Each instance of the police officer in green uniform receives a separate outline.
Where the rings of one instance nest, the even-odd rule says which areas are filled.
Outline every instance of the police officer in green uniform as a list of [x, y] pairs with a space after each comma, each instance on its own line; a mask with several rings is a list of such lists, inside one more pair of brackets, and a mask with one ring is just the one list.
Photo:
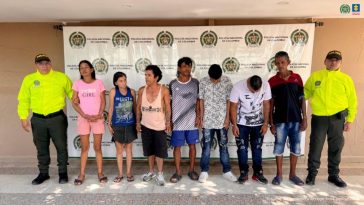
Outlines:
[[[50, 58], [43, 54], [38, 54], [35, 58], [35, 66], [37, 71], [26, 76], [23, 80], [18, 96], [18, 114], [21, 121], [22, 128], [28, 132], [32, 131], [33, 135], [33, 141], [36, 147], [37, 151], [39, 174], [32, 182], [34, 186], [42, 183], [49, 178], [49, 173], [50, 155], [49, 150], [50, 140], [52, 140], [57, 150], [57, 157], [59, 177], [59, 183], [63, 184], [68, 182], [67, 168], [68, 162], [67, 139], [67, 126], [68, 128], [67, 118], [63, 111], [66, 96], [71, 100], [73, 92], [71, 80], [63, 73], [53, 70]], [[28, 117], [31, 109], [33, 113], [29, 124]]]
[[344, 139], [343, 132], [351, 129], [351, 124], [354, 120], [357, 112], [357, 97], [353, 81], [351, 77], [341, 71], [342, 55], [340, 51], [334, 50], [328, 53], [324, 62], [327, 68], [314, 72], [308, 79], [304, 87], [304, 94], [306, 99], [310, 100], [312, 111], [311, 130], [308, 159], [308, 175], [306, 179], [306, 184], [311, 185], [315, 185], [315, 178], [318, 172], [320, 165], [321, 154], [326, 137], [328, 142], [328, 181], [339, 187], [347, 187], [346, 183], [339, 177], [339, 166], [341, 159], [341, 154], [344, 144]]

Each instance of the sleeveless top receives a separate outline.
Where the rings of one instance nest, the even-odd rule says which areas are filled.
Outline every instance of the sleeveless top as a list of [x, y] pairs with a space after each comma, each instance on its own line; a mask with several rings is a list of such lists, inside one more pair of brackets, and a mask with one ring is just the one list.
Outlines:
[[114, 104], [114, 106], [112, 118], [112, 125], [115, 126], [123, 126], [134, 125], [136, 121], [135, 118], [135, 114], [133, 108], [133, 97], [131, 93], [131, 89], [127, 86], [127, 93], [126, 95], [122, 95], [117, 86], [115, 89]]
[[162, 86], [161, 85], [157, 97], [152, 103], [148, 102], [147, 96], [146, 94], [147, 86], [145, 86], [144, 91], [143, 89], [141, 108], [142, 115], [141, 124], [147, 128], [159, 131], [164, 130], [166, 129], [165, 122], [165, 116], [161, 101], [162, 97], [161, 90], [162, 90]]

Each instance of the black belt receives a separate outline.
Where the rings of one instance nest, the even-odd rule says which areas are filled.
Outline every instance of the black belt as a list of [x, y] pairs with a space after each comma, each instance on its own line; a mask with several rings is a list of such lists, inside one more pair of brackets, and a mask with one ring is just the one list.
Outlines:
[[55, 117], [61, 115], [62, 115], [64, 114], [63, 110], [58, 111], [53, 113], [47, 114], [49, 115], [44, 115], [36, 113], [33, 113], [33, 116], [38, 118], [42, 118], [46, 119]]

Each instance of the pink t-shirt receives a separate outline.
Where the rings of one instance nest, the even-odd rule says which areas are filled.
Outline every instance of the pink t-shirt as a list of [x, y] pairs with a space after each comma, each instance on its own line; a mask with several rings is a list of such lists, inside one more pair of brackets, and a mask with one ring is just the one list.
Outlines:
[[73, 85], [73, 90], [77, 92], [78, 92], [78, 96], [80, 100], [80, 107], [82, 111], [86, 114], [91, 115], [96, 115], [99, 113], [101, 101], [100, 95], [105, 89], [103, 82], [100, 80], [95, 80], [94, 82], [90, 83], [86, 83], [82, 80], [77, 80]]

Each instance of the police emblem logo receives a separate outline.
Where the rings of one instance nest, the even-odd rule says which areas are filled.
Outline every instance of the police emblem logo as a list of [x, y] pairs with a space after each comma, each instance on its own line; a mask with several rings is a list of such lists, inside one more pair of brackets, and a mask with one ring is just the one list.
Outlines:
[[360, 13], [360, 4], [352, 4], [352, 9], [353, 15], [359, 15]]
[[168, 48], [172, 46], [174, 41], [174, 39], [172, 33], [171, 33], [167, 31], [164, 31], [160, 32], [157, 36], [156, 40], [159, 47]]
[[70, 35], [69, 40], [70, 44], [72, 48], [82, 48], [84, 47], [86, 43], [86, 39], [85, 35], [81, 32], [74, 32]]
[[350, 6], [347, 4], [342, 4], [340, 7], [340, 13], [343, 14], [349, 14], [350, 12]]
[[75, 150], [79, 151], [80, 149], [81, 151], [81, 140], [79, 135], [78, 135], [74, 138], [73, 143]]
[[214, 32], [210, 30], [206, 30], [208, 31], [203, 32], [200, 37], [200, 42], [203, 47], [212, 47], [216, 46], [217, 42], [217, 34]]
[[252, 47], [257, 47], [261, 45], [263, 37], [260, 31], [256, 30], [251, 30], [247, 32], [245, 36], [245, 42], [247, 46]]
[[147, 66], [152, 64], [150, 60], [146, 58], [141, 58], [137, 60], [135, 64], [135, 68], [138, 73], [140, 73], [138, 72], [144, 73], [145, 69]]
[[276, 72], [278, 71], [276, 66], [275, 63], [275, 57], [273, 57], [269, 59], [267, 63], [267, 67], [269, 72]]
[[119, 32], [114, 33], [112, 37], [112, 42], [115, 48], [116, 47], [127, 47], [129, 44], [129, 38], [128, 34], [122, 31], [117, 31]]
[[92, 63], [97, 74], [106, 74], [108, 70], [109, 65], [107, 61], [106, 60], [102, 58], [97, 58], [99, 59], [95, 59]]
[[307, 32], [305, 30], [301, 29], [298, 29], [294, 30], [291, 34], [291, 39], [292, 45], [305, 45], [307, 42], [309, 37]]
[[223, 71], [226, 72], [230, 73], [233, 72], [237, 72], [239, 70], [240, 64], [238, 60], [234, 57], [229, 57], [225, 59], [222, 64]]
[[38, 80], [34, 80], [34, 82], [33, 82], [35, 87], [39, 87], [40, 85], [40, 81]]
[[194, 73], [195, 72], [196, 64], [194, 60], [192, 59], [191, 58], [192, 62], [192, 67], [191, 72]]

